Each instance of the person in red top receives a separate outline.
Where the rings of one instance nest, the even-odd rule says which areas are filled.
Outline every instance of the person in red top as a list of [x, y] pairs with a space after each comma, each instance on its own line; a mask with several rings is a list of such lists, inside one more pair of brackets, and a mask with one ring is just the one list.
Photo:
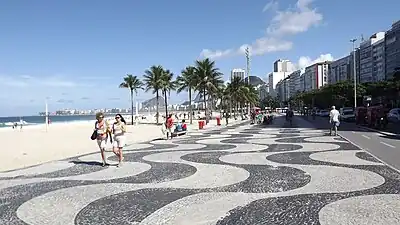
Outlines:
[[182, 120], [182, 131], [187, 131], [187, 123], [186, 125], [185, 120], [186, 119]]
[[169, 114], [169, 115], [166, 121], [167, 137], [167, 141], [170, 136], [170, 139], [172, 139], [172, 131], [173, 123], [172, 114]]

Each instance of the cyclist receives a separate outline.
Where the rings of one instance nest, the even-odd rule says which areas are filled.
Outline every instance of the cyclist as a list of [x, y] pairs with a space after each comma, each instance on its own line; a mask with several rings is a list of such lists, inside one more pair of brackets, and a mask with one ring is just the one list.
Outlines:
[[340, 114], [338, 110], [336, 110], [335, 106], [332, 106], [332, 108], [330, 112], [330, 121], [329, 121], [331, 125], [330, 131], [330, 135], [332, 135], [332, 130], [334, 130], [335, 134], [335, 136], [339, 135], [337, 134], [337, 130], [340, 124], [339, 118], [340, 116]]

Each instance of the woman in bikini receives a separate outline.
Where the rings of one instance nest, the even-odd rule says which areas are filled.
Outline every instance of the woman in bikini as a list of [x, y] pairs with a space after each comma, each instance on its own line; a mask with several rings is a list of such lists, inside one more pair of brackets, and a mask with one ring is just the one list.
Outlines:
[[107, 165], [106, 161], [105, 152], [107, 144], [107, 140], [109, 133], [110, 135], [110, 130], [109, 126], [107, 122], [104, 118], [104, 114], [100, 112], [101, 113], [97, 113], [96, 116], [97, 121], [95, 123], [95, 130], [97, 133], [97, 143], [101, 152], [102, 161], [103, 161], [102, 165], [103, 167]]
[[123, 118], [121, 114], [116, 114], [115, 119], [116, 120], [113, 125], [112, 128], [112, 133], [114, 134], [113, 149], [114, 154], [116, 154], [119, 159], [118, 167], [120, 166], [123, 160], [123, 154], [122, 150], [125, 145], [125, 141], [126, 139], [125, 135], [126, 129], [126, 122], [124, 118]]

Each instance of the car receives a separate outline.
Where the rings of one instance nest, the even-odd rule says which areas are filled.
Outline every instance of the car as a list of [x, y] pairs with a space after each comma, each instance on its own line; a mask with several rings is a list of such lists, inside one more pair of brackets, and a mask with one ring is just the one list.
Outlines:
[[322, 110], [319, 112], [319, 116], [324, 117], [329, 117], [330, 112], [327, 110]]
[[395, 108], [391, 109], [387, 115], [387, 118], [389, 122], [396, 123], [400, 123], [400, 108]]
[[341, 115], [340, 113], [341, 120], [346, 121], [354, 121], [355, 119], [355, 115], [354, 110], [350, 109], [345, 109], [347, 110], [341, 110]]

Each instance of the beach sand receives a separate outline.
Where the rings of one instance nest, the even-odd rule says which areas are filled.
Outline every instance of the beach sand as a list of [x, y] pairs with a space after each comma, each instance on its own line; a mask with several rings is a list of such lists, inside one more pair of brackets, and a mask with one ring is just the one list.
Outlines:
[[[0, 137], [3, 147], [0, 153], [0, 157], [2, 161], [0, 164], [0, 172], [20, 168], [31, 166], [51, 161], [64, 159], [76, 156], [99, 151], [96, 141], [92, 141], [90, 137], [93, 131], [94, 126], [94, 122], [88, 122], [74, 122], [68, 123], [50, 124], [46, 133], [45, 125], [26, 126], [21, 130], [17, 129], [13, 130], [9, 128], [0, 129]], [[128, 126], [127, 140], [127, 144], [138, 143], [164, 137], [162, 134], [160, 125], [151, 124], [140, 124], [138, 125]], [[194, 120], [192, 125], [188, 124], [188, 131], [198, 131], [198, 121]], [[216, 120], [211, 120], [205, 130], [216, 127]], [[111, 144], [109, 144], [108, 149], [111, 150]], [[223, 127], [226, 121], [222, 121]], [[99, 161], [101, 161], [100, 154], [99, 155]]]

